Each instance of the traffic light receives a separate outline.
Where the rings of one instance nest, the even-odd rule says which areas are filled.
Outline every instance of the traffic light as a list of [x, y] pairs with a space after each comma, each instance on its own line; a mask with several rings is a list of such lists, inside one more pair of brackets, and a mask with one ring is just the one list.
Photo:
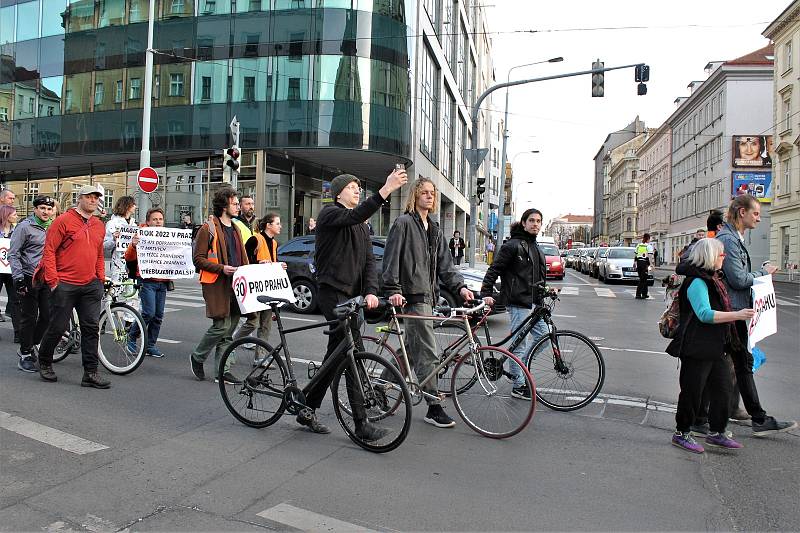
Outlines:
[[649, 73], [650, 67], [644, 64], [640, 64], [635, 67], [635, 80], [638, 84], [637, 89], [637, 95], [647, 95], [647, 88], [646, 84], [649, 80]]
[[238, 146], [233, 146], [223, 151], [224, 158], [223, 169], [223, 182], [228, 183], [232, 183], [232, 175], [238, 171], [240, 166], [240, 151]]
[[486, 190], [485, 186], [486, 178], [484, 177], [477, 177], [477, 186], [476, 191], [477, 201], [480, 205], [483, 201], [482, 195], [484, 194]]
[[[592, 73], [592, 97], [604, 97], [604, 73], [600, 72], [598, 73]], [[604, 63], [598, 60], [592, 63], [592, 70], [601, 69], [604, 67]]]

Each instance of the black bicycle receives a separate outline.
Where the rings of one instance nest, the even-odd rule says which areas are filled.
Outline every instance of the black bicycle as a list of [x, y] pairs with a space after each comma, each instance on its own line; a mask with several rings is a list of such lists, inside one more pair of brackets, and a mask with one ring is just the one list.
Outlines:
[[[334, 414], [350, 440], [366, 450], [379, 453], [391, 451], [400, 445], [406, 437], [410, 428], [412, 407], [410, 394], [398, 369], [383, 358], [373, 353], [356, 350], [350, 328], [350, 321], [359, 319], [360, 312], [366, 305], [362, 297], [354, 298], [336, 306], [336, 320], [284, 330], [279, 307], [290, 302], [282, 299], [259, 296], [258, 300], [272, 308], [280, 338], [280, 344], [275, 348], [257, 337], [244, 337], [233, 342], [224, 352], [217, 370], [220, 390], [225, 405], [236, 418], [248, 426], [262, 428], [273, 424], [285, 413], [310, 418], [312, 411], [306, 404], [306, 393], [333, 367], [336, 373], [331, 385]], [[341, 328], [345, 335], [330, 357], [319, 367], [309, 362], [309, 383], [302, 389], [298, 387], [285, 335], [328, 326], [327, 335]], [[356, 426], [356, 421], [376, 424], [381, 430], [378, 440], [368, 440], [359, 436]], [[249, 342], [263, 349], [264, 356], [237, 356], [236, 349]]]

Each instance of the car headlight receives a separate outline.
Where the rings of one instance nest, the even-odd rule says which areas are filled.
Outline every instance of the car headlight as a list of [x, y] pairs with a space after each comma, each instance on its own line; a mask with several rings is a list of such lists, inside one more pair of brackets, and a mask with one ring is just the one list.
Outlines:
[[557, 267], [561, 265], [561, 262], [559, 261], [555, 261], [553, 262], [552, 263], [552, 267]]
[[613, 264], [609, 264], [608, 267], [609, 270], [615, 272], [620, 271], [620, 267], [617, 265]]

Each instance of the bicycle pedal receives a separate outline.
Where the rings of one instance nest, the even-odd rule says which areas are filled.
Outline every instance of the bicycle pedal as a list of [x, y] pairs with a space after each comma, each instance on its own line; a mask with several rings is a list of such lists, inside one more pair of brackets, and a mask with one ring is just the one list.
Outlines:
[[313, 416], [313, 412], [310, 408], [306, 407], [300, 409], [297, 414], [298, 419], [301, 419], [305, 421], [309, 421], [312, 420]]
[[315, 376], [319, 368], [315, 362], [313, 361], [309, 361], [307, 371], [308, 378], [311, 379]]

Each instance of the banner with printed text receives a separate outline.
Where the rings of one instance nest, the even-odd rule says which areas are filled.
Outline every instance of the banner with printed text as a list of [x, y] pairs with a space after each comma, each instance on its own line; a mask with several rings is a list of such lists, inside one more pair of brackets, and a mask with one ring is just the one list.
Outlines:
[[11, 272], [10, 261], [9, 263], [8, 255], [10, 248], [10, 239], [6, 238], [0, 238], [0, 274], [10, 274]]
[[748, 324], [748, 347], [751, 351], [758, 341], [777, 332], [777, 306], [776, 297], [771, 275], [756, 277], [752, 286], [753, 302], [753, 306], [755, 314]]
[[124, 252], [130, 244], [134, 236], [138, 233], [140, 228], [135, 225], [124, 225], [119, 227], [119, 235], [116, 241], [116, 251], [120, 251]]
[[240, 266], [233, 275], [232, 287], [242, 315], [268, 309], [268, 305], [258, 302], [257, 297], [262, 295], [284, 299], [292, 302], [296, 301], [287, 273], [280, 263], [265, 263]]
[[137, 254], [140, 274], [142, 278], [177, 279], [194, 277], [195, 269], [192, 260], [192, 249], [191, 230], [161, 227], [139, 228], [139, 241], [137, 245]]

